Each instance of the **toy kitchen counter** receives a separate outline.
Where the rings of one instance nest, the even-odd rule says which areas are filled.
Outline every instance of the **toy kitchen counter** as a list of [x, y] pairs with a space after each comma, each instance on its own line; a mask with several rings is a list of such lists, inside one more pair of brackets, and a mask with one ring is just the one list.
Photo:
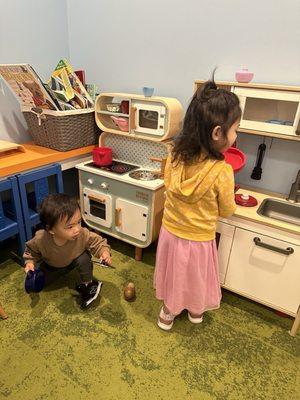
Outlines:
[[249, 189], [239, 189], [238, 194], [254, 197], [257, 201], [256, 206], [250, 207], [238, 205], [236, 211], [232, 217], [219, 219], [217, 229], [217, 236], [220, 282], [222, 287], [258, 302], [285, 314], [289, 315], [295, 318], [290, 334], [295, 337], [300, 321], [300, 203], [289, 203], [283, 196], [273, 193], [263, 193]]
[[142, 249], [150, 245], [158, 236], [161, 223], [164, 201], [164, 184], [159, 169], [160, 165], [151, 159], [165, 159], [168, 153], [167, 145], [150, 141], [146, 142], [140, 139], [126, 137], [105, 132], [100, 137], [101, 145], [105, 144], [114, 149], [114, 158], [111, 166], [97, 166], [91, 161], [84, 162], [76, 166], [79, 171], [79, 181], [82, 213], [84, 221], [92, 228], [108, 234], [135, 246], [135, 260], [141, 260], [142, 254]]
[[91, 155], [92, 151], [95, 146], [93, 145], [65, 152], [61, 152], [40, 146], [36, 145], [31, 142], [22, 144], [22, 146], [25, 151], [13, 150], [0, 153], [0, 178], [43, 166], [55, 162], [59, 162], [64, 170], [74, 167], [78, 162], [82, 162], [91, 159]]
[[[286, 232], [300, 236], [300, 204], [290, 203], [287, 201], [283, 195], [276, 193], [258, 192], [257, 189], [245, 188], [246, 189], [240, 188], [237, 192], [237, 194], [252, 196], [257, 200], [257, 205], [253, 207], [247, 207], [238, 205], [234, 215], [229, 219], [238, 221], [238, 220], [242, 219], [265, 225], [272, 228], [276, 228]], [[289, 211], [286, 216], [280, 212], [282, 203], [283, 208], [285, 205], [295, 209], [295, 213], [291, 211], [291, 215], [295, 214], [296, 218], [294, 222], [289, 216]], [[280, 209], [268, 212], [263, 212], [268, 206], [268, 199], [277, 203], [277, 205]]]

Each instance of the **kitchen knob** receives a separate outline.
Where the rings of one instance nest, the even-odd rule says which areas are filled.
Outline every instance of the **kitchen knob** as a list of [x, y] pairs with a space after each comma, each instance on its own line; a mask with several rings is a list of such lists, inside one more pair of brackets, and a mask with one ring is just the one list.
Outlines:
[[106, 182], [102, 182], [100, 185], [101, 188], [106, 190], [107, 188], [108, 190], [108, 184]]
[[88, 183], [92, 185], [94, 182], [92, 178], [90, 178], [86, 181], [88, 181]]

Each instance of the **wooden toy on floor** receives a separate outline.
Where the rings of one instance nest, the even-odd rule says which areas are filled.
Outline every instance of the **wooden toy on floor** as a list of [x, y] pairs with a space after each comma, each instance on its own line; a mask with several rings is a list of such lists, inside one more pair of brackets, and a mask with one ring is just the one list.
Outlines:
[[8, 317], [1, 305], [0, 303], [0, 315], [2, 319], [7, 319]]
[[130, 282], [125, 286], [124, 291], [124, 297], [126, 301], [134, 301], [136, 297], [135, 287], [134, 283]]

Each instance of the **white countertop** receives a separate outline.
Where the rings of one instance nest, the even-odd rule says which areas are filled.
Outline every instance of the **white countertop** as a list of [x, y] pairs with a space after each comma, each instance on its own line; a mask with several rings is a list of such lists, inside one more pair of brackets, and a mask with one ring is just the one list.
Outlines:
[[[76, 168], [85, 171], [95, 174], [103, 176], [122, 182], [141, 187], [147, 189], [152, 190], [156, 190], [162, 187], [164, 183], [163, 179], [156, 179], [147, 181], [135, 179], [130, 177], [129, 175], [131, 171], [124, 174], [119, 174], [90, 166], [85, 165], [93, 160], [90, 160], [76, 165]], [[152, 171], [158, 171], [147, 167], [140, 166], [139, 168], [134, 170], [135, 171], [143, 170]], [[113, 160], [123, 162], [125, 161], [119, 160]]]
[[300, 227], [297, 225], [272, 218], [266, 217], [258, 214], [257, 211], [260, 205], [264, 199], [269, 198], [280, 200], [285, 200], [284, 196], [274, 193], [267, 193], [259, 192], [254, 189], [249, 188], [245, 189], [241, 188], [237, 192], [237, 194], [247, 194], [253, 196], [258, 202], [257, 206], [251, 207], [246, 207], [238, 205], [235, 214], [234, 212], [234, 217], [236, 217], [251, 221], [262, 224], [289, 232], [300, 236]]

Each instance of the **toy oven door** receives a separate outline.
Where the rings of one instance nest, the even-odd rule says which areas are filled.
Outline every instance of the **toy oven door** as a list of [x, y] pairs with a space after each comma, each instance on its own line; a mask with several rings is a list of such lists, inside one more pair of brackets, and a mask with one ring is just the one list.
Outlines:
[[96, 190], [91, 190], [87, 188], [83, 188], [83, 196], [84, 212], [84, 216], [87, 221], [91, 221], [105, 227], [110, 228], [112, 225], [112, 197], [109, 195]]

